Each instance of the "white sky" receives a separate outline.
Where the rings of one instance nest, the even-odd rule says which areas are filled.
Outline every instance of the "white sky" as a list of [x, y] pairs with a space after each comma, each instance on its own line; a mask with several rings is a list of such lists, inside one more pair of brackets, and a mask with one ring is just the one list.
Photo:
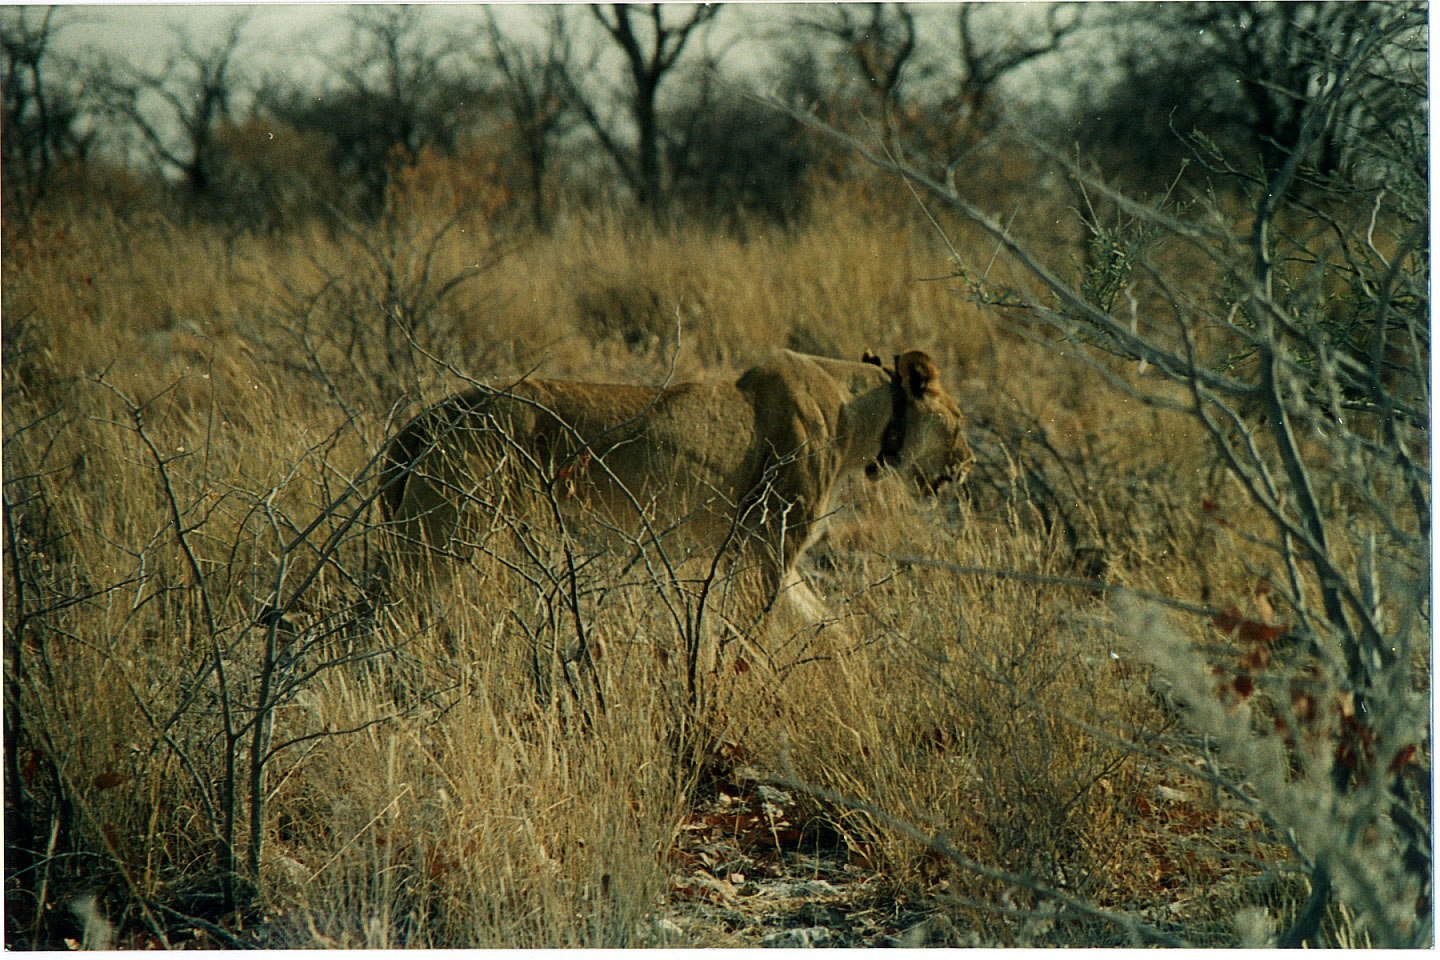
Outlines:
[[[138, 64], [163, 62], [164, 53], [173, 44], [175, 28], [182, 29], [199, 43], [218, 35], [233, 16], [250, 10], [250, 20], [245, 32], [248, 56], [269, 61], [309, 52], [311, 47], [344, 37], [347, 4], [315, 3], [237, 4], [224, 3], [114, 4], [67, 5], [67, 15], [73, 22], [63, 30], [56, 44], [57, 52], [71, 53], [87, 48], [101, 49]], [[477, 3], [427, 2], [426, 18], [435, 28], [471, 29], [482, 22]], [[781, 13], [771, 4], [734, 4], [718, 22], [745, 31], [775, 23]], [[526, 9], [540, 5], [522, 2], [493, 2], [503, 28], [523, 31], [526, 24], [539, 22], [538, 11]]]
[[[181, 29], [200, 46], [216, 37], [233, 16], [250, 10], [240, 62], [244, 66], [272, 70], [345, 38], [347, 5], [335, 3], [278, 3], [257, 5], [207, 2], [163, 4], [68, 4], [63, 17], [71, 21], [56, 37], [55, 52], [67, 55], [94, 48], [139, 66], [160, 66], [175, 41], [175, 29]], [[731, 3], [716, 23], [711, 46], [737, 41], [726, 59], [729, 66], [742, 69], [761, 52], [759, 43], [746, 43], [763, 39], [792, 17], [794, 5], [759, 3]], [[434, 26], [468, 30], [481, 24], [478, 6], [472, 3], [428, 2], [426, 17]], [[952, 33], [951, 3], [915, 3], [922, 29], [930, 40]], [[526, 25], [539, 22], [538, 5], [524, 2], [494, 2], [503, 28], [522, 35]], [[1043, 4], [1012, 3], [1017, 23], [1033, 15]]]
[[[244, 4], [210, 3], [72, 4], [61, 10], [52, 49], [58, 57], [79, 56], [86, 60], [97, 52], [142, 69], [161, 69], [182, 35], [202, 51], [218, 39], [234, 16], [250, 14], [235, 61], [241, 92], [263, 77], [281, 74], [301, 83], [318, 81], [328, 72], [316, 55], [325, 52], [343, 55], [350, 31], [346, 18], [351, 6], [343, 3], [294, 3]], [[726, 53], [721, 68], [732, 75], [766, 71], [778, 52], [773, 42], [794, 20], [800, 6], [810, 6], [815, 13], [828, 4], [738, 3], [730, 3], [701, 42]], [[954, 45], [954, 3], [914, 3], [923, 49], [940, 58]], [[423, 20], [433, 29], [451, 32], [479, 31], [484, 22], [480, 5], [472, 3], [428, 2]], [[531, 30], [537, 38], [543, 28], [542, 4], [502, 2], [491, 4], [505, 32], [518, 40]], [[1048, 4], [1016, 2], [1003, 14], [987, 13], [988, 39], [1003, 41], [1001, 34], [1038, 22]], [[1009, 82], [1022, 99], [1055, 99], [1067, 86], [1042, 80], [1031, 64]], [[600, 27], [576, 9], [577, 37], [596, 37]], [[618, 61], [609, 45], [596, 81], [608, 74], [618, 81]], [[693, 55], [700, 44], [693, 41], [686, 55]], [[947, 74], [956, 67], [952, 61], [940, 73]], [[38, 9], [26, 12], [32, 18], [42, 12]], [[244, 110], [243, 94], [235, 105]]]
[[[179, 29], [201, 46], [220, 35], [233, 17], [249, 13], [240, 63], [269, 69], [343, 39], [347, 34], [345, 20], [349, 5], [325, 3], [234, 4], [208, 3], [70, 5], [65, 12], [73, 22], [62, 30], [56, 45], [57, 52], [74, 53], [86, 49], [100, 50], [137, 65], [161, 65]], [[426, 3], [427, 17], [436, 27], [477, 25], [480, 21], [476, 4]], [[517, 25], [529, 17], [528, 4], [496, 3], [503, 27], [513, 20]]]

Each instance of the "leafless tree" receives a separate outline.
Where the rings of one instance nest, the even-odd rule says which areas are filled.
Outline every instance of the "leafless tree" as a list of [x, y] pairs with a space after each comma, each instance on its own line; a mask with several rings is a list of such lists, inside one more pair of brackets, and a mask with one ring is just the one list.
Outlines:
[[369, 108], [382, 112], [388, 146], [400, 149], [408, 161], [414, 162], [428, 141], [445, 139], [448, 131], [430, 122], [430, 115], [439, 112], [433, 99], [451, 90], [449, 66], [459, 48], [458, 42], [425, 29], [422, 10], [412, 6], [380, 6], [360, 8], [349, 14], [353, 44], [344, 57], [331, 58], [328, 65], [341, 81], [343, 89], [357, 94]]
[[[1174, 156], [1175, 131], [1185, 134], [1196, 128], [1238, 159], [1256, 160], [1272, 172], [1284, 164], [1289, 146], [1297, 141], [1310, 104], [1325, 92], [1332, 77], [1351, 59], [1370, 28], [1388, 18], [1390, 4], [1302, 2], [1288, 3], [1245, 2], [1237, 3], [1142, 4], [1093, 18], [1109, 34], [1123, 79], [1108, 95], [1090, 99], [1093, 122], [1081, 141], [1133, 144], [1138, 134]], [[1380, 135], [1396, 90], [1381, 77], [1351, 75], [1350, 83], [1332, 103], [1338, 122], [1326, 125], [1306, 165], [1328, 173], [1347, 161], [1349, 141], [1358, 134]]]
[[522, 148], [529, 185], [531, 216], [537, 227], [544, 229], [548, 222], [546, 189], [555, 145], [578, 120], [574, 105], [567, 95], [566, 77], [576, 57], [566, 18], [554, 8], [548, 14], [544, 45], [526, 44], [506, 37], [500, 29], [492, 10], [485, 9], [488, 60], [502, 78], [500, 97]]
[[[181, 174], [192, 199], [204, 198], [210, 188], [216, 162], [216, 135], [220, 125], [230, 121], [241, 82], [236, 65], [237, 53], [241, 50], [248, 13], [231, 17], [218, 40], [210, 46], [198, 46], [184, 33], [177, 33], [177, 44], [163, 68], [157, 71], [142, 70], [106, 61], [93, 74], [92, 83], [108, 114], [137, 131], [145, 147], [160, 165]], [[163, 105], [163, 113], [157, 115], [144, 105], [151, 96]]]
[[905, 4], [889, 3], [860, 4], [840, 4], [824, 6], [820, 12], [801, 22], [807, 33], [830, 37], [840, 44], [842, 60], [859, 73], [859, 78], [887, 109], [897, 106], [897, 98], [908, 67], [912, 65], [917, 48], [915, 15]]
[[[1331, 896], [1345, 902], [1374, 946], [1422, 946], [1431, 941], [1431, 749], [1427, 699], [1431, 537], [1429, 185], [1424, 163], [1429, 135], [1413, 118], [1425, 105], [1426, 7], [1417, 3], [1385, 5], [1346, 39], [1344, 58], [1318, 50], [1310, 67], [1326, 79], [1305, 97], [1293, 138], [1279, 146], [1283, 163], [1259, 177], [1213, 151], [1201, 157], [1215, 177], [1230, 176], [1252, 205], [1246, 218], [1201, 194], [1178, 209], [1135, 201], [1053, 150], [1048, 158], [1120, 211], [1133, 243], [1105, 263], [1109, 282], [1067, 277], [950, 179], [946, 183], [817, 121], [810, 121], [883, 168], [892, 170], [986, 234], [1035, 288], [997, 291], [960, 266], [972, 296], [992, 309], [1017, 311], [1087, 365], [1094, 376], [1138, 402], [1194, 418], [1204, 431], [1210, 454], [1270, 525], [1238, 540], [1249, 566], [1270, 570], [1290, 652], [1266, 661], [1269, 677], [1241, 677], [1217, 693], [1214, 668], [1152, 607], [1123, 602], [1119, 620], [1137, 650], [1184, 690], [1177, 703], [1214, 753], [1196, 764], [1197, 774], [1275, 826], [1310, 882], [1311, 897], [1276, 943], [1295, 947], [1315, 937]], [[1339, 133], [1363, 159], [1350, 178], [1313, 176], [1316, 160]], [[1214, 288], [1153, 255], [1161, 237], [1205, 257]], [[1344, 103], [1363, 95], [1383, 122], [1355, 128]], [[1161, 304], [1139, 325], [1142, 304]], [[1121, 371], [1114, 356], [1137, 362]]]
[[994, 97], [999, 82], [1018, 68], [1057, 50], [1063, 41], [1080, 27], [1081, 19], [1072, 4], [1052, 3], [1046, 8], [1043, 29], [1033, 37], [1013, 37], [986, 26], [984, 21], [997, 12], [995, 5], [984, 3], [964, 3], [957, 7], [958, 55], [960, 71], [955, 92], [950, 101], [951, 108], [962, 112], [984, 131], [995, 122]]
[[[665, 135], [661, 125], [660, 94], [662, 85], [671, 77], [684, 50], [709, 22], [713, 22], [720, 8], [713, 5], [691, 6], [613, 4], [608, 7], [593, 4], [589, 10], [623, 58], [628, 81], [626, 88], [599, 94], [585, 90], [575, 71], [567, 69], [564, 78], [569, 95], [606, 154], [612, 159], [642, 207], [657, 213], [664, 205], [664, 176], [662, 151]], [[618, 113], [634, 129], [633, 135], [626, 137]]]
[[350, 41], [343, 52], [324, 57], [329, 73], [319, 92], [286, 77], [269, 79], [259, 97], [263, 109], [297, 130], [320, 134], [330, 143], [331, 161], [339, 174], [356, 185], [360, 204], [373, 214], [384, 200], [394, 163], [413, 165], [428, 147], [447, 154], [456, 148], [484, 105], [485, 93], [474, 80], [463, 72], [462, 39], [429, 29], [421, 6], [379, 5], [355, 8], [348, 16]]
[[79, 130], [81, 92], [56, 74], [57, 66], [51, 43], [70, 20], [56, 16], [56, 7], [47, 7], [36, 17], [34, 8], [12, 8], [0, 16], [0, 90], [3, 94], [3, 108], [0, 112], [0, 161], [3, 165], [5, 192], [22, 221], [43, 196], [58, 159], [66, 155], [83, 156], [92, 138]]
[[[798, 20], [802, 35], [827, 42], [818, 59], [812, 47], [794, 47], [787, 55], [784, 85], [802, 93], [800, 99], [821, 104], [821, 114], [841, 128], [854, 129], [844, 117], [858, 106], [853, 87], [862, 84], [869, 97], [883, 106], [890, 132], [910, 144], [905, 149], [917, 157], [938, 142], [960, 140], [961, 146], [973, 145], [992, 130], [1000, 115], [999, 89], [1008, 76], [1057, 50], [1085, 24], [1073, 3], [1045, 4], [1041, 15], [1019, 22], [1014, 6], [981, 2], [956, 5], [954, 15], [955, 32], [943, 45], [933, 38], [950, 14], [938, 9], [923, 10], [904, 4], [833, 5]], [[830, 70], [837, 70], [845, 79], [836, 84]]]

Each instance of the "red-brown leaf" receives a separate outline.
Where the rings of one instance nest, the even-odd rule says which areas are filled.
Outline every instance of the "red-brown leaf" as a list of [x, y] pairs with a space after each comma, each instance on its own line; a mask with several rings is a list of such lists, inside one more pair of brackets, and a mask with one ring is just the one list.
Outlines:
[[1247, 643], [1268, 643], [1288, 632], [1289, 627], [1285, 625], [1271, 625], [1259, 621], [1244, 618], [1238, 608], [1233, 606], [1214, 616], [1211, 623], [1221, 632]]
[[98, 790], [110, 789], [119, 786], [127, 781], [128, 776], [124, 774], [111, 771], [109, 771], [96, 775], [93, 780], [93, 786]]
[[1389, 773], [1396, 773], [1408, 763], [1415, 754], [1417, 750], [1417, 745], [1411, 744], [1401, 749], [1397, 754], [1390, 764], [1387, 769]]
[[1219, 505], [1214, 501], [1206, 498], [1202, 499], [1201, 506], [1203, 511], [1209, 519], [1221, 526], [1229, 526], [1228, 523], [1220, 513]]

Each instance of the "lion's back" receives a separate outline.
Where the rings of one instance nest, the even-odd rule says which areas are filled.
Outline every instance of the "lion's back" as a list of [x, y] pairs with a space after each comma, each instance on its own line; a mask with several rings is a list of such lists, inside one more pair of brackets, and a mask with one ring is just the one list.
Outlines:
[[[767, 468], [803, 444], [823, 445], [830, 428], [815, 399], [824, 384], [823, 372], [800, 356], [781, 351], [736, 378], [706, 379], [658, 387], [535, 379], [506, 385], [477, 387], [426, 409], [390, 441], [383, 483], [386, 514], [402, 523], [424, 517], [449, 518], [455, 506], [447, 502], [468, 476], [487, 477], [502, 456], [512, 469], [537, 471], [552, 484], [559, 478], [571, 504], [583, 507], [609, 505], [618, 520], [638, 504], [680, 515], [702, 508], [708, 516], [721, 504], [730, 510], [764, 482]], [[818, 462], [796, 461], [790, 470], [823, 469]]]
[[638, 409], [634, 398], [623, 404], [612, 404], [605, 417], [596, 420], [587, 441], [596, 456], [603, 456], [607, 470], [634, 489], [648, 488], [666, 491], [676, 504], [693, 499], [698, 491], [721, 492], [728, 498], [741, 494], [756, 472], [756, 412], [745, 394], [738, 390], [733, 381], [707, 380], [678, 384], [660, 391], [646, 390]]

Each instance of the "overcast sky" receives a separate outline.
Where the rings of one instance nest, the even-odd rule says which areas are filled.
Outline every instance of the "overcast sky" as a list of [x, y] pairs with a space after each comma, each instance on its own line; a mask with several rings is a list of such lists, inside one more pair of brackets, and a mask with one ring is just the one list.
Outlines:
[[[182, 35], [200, 50], [217, 41], [234, 17], [249, 15], [234, 62], [241, 78], [241, 91], [267, 76], [285, 75], [302, 85], [321, 80], [328, 72], [317, 54], [343, 54], [351, 32], [346, 20], [351, 7], [345, 4], [297, 3], [260, 4], [191, 3], [187, 4], [107, 4], [67, 5], [61, 13], [52, 51], [61, 57], [81, 54], [86, 61], [97, 52], [143, 69], [161, 69]], [[726, 52], [720, 69], [731, 76], [769, 75], [778, 51], [773, 39], [792, 30], [800, 4], [731, 3], [701, 40], [713, 50]], [[944, 52], [955, 48], [955, 3], [917, 3], [912, 5], [928, 55], [949, 59]], [[1049, 4], [1017, 2], [992, 7], [985, 16], [985, 40], [1004, 42], [1003, 34], [1040, 22]], [[425, 3], [424, 21], [434, 30], [469, 33], [478, 30], [485, 20], [477, 3]], [[544, 22], [543, 5], [522, 2], [492, 4], [505, 34], [517, 39], [532, 31], [538, 37]], [[1022, 100], [1061, 99], [1070, 85], [1045, 81], [1044, 66], [1036, 62], [1006, 82]], [[617, 83], [622, 75], [614, 50], [603, 44], [607, 52], [600, 69]], [[599, 36], [599, 26], [589, 17], [576, 16], [580, 36]], [[827, 4], [804, 4], [812, 15], [820, 15]], [[952, 61], [941, 66], [942, 77], [958, 66]], [[247, 99], [242, 95], [234, 106], [244, 111]], [[686, 55], [695, 56], [699, 44], [693, 42]], [[41, 9], [25, 11], [28, 16], [39, 16]]]
[[[249, 12], [250, 20], [245, 30], [247, 62], [271, 66], [344, 38], [347, 4], [293, 3], [252, 5], [219, 3], [184, 4], [114, 4], [69, 6], [65, 15], [72, 21], [58, 37], [57, 52], [72, 53], [87, 49], [99, 49], [136, 64], [163, 63], [165, 53], [173, 44], [177, 28], [201, 43], [217, 36], [235, 15]], [[786, 15], [782, 8], [769, 4], [734, 4], [717, 23], [717, 36], [732, 30], [747, 34], [772, 27]], [[426, 18], [436, 29], [470, 30], [482, 22], [477, 5], [469, 3], [427, 2]], [[536, 3], [510, 2], [492, 4], [505, 31], [521, 33], [541, 21]]]
[[[63, 16], [70, 21], [56, 39], [56, 52], [68, 54], [94, 48], [139, 66], [159, 66], [174, 43], [177, 29], [183, 31], [201, 46], [217, 36], [234, 15], [250, 12], [240, 63], [270, 71], [346, 39], [346, 4], [288, 3], [253, 5], [222, 3], [192, 3], [188, 4], [100, 4], [68, 6]], [[755, 63], [763, 45], [756, 42], [770, 36], [779, 25], [792, 21], [795, 6], [760, 3], [731, 3], [709, 38], [712, 47], [727, 46], [726, 67], [742, 70]], [[426, 19], [439, 29], [471, 30], [481, 22], [476, 4], [462, 3], [427, 3]], [[927, 40], [931, 42], [953, 35], [953, 5], [948, 3], [913, 3]], [[535, 3], [493, 3], [505, 32], [519, 35], [541, 21]], [[1019, 26], [1036, 15], [1047, 4], [1013, 3], [1008, 20]]]
[[[68, 6], [66, 13], [72, 23], [63, 30], [56, 48], [67, 53], [96, 48], [138, 65], [163, 63], [165, 53], [172, 47], [178, 29], [201, 44], [218, 37], [234, 16], [248, 14], [243, 62], [271, 67], [344, 38], [348, 5], [323, 3], [282, 3], [270, 4], [188, 3], [184, 4], [112, 4]], [[427, 3], [427, 19], [440, 29], [451, 25], [465, 29], [479, 21], [474, 4]], [[503, 26], [521, 28], [534, 16], [525, 3], [494, 3]]]

